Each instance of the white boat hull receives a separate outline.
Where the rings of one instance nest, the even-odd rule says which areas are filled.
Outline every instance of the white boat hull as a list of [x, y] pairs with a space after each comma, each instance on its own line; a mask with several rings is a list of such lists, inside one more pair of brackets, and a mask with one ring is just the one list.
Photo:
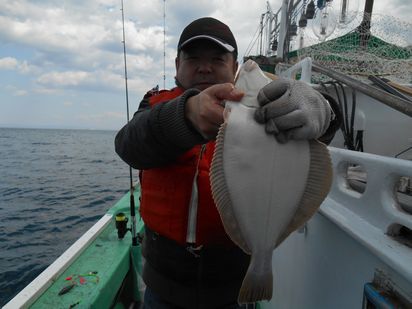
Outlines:
[[[412, 162], [340, 149], [330, 147], [334, 169], [334, 179], [332, 190], [316, 215], [300, 230], [294, 233], [275, 251], [273, 256], [274, 286], [272, 301], [262, 303], [262, 308], [361, 308], [364, 300], [364, 285], [374, 281], [387, 288], [400, 300], [405, 304], [403, 308], [412, 308], [412, 249], [411, 244], [412, 214], [408, 208], [398, 202], [397, 182], [401, 176], [412, 176]], [[368, 178], [363, 193], [357, 192], [350, 187], [346, 179], [347, 167], [353, 164], [362, 164]], [[406, 230], [406, 238], [401, 236]]]

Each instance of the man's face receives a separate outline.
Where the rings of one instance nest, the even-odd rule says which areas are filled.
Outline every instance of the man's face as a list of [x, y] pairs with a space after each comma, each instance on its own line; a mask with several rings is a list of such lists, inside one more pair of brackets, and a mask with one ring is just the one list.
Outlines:
[[188, 46], [184, 48], [176, 59], [176, 78], [179, 84], [185, 89], [196, 88], [200, 90], [204, 90], [214, 84], [226, 83], [227, 82], [233, 83], [238, 66], [238, 64], [232, 53], [229, 53], [217, 45], [207, 40], [196, 40]]

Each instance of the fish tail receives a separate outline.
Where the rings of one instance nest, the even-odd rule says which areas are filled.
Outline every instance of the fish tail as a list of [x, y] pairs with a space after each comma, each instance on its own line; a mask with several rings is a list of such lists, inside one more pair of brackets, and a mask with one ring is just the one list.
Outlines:
[[272, 253], [263, 261], [254, 259], [253, 256], [239, 292], [238, 301], [239, 304], [252, 303], [262, 300], [269, 300], [272, 298], [273, 284], [273, 278], [271, 261]]

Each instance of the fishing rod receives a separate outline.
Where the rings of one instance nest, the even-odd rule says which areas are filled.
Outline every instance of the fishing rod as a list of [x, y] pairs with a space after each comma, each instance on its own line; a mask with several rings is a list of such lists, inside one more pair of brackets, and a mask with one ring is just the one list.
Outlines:
[[[133, 181], [132, 168], [129, 164], [130, 193], [130, 213], [132, 221], [131, 225], [132, 241], [132, 246], [137, 246], [136, 220], [135, 211], [134, 188]], [[123, 0], [121, 0], [122, 22], [122, 27], [123, 39], [122, 41], [123, 45], [124, 65], [125, 87], [126, 98], [127, 118], [127, 124], [130, 120], [129, 113], [128, 86], [127, 68], [126, 45], [125, 33], [124, 18], [124, 11]]]
[[166, 63], [166, 51], [165, 47], [166, 33], [166, 0], [164, 0], [163, 3], [164, 4], [163, 7], [163, 89], [166, 89], [166, 75], [165, 71]]

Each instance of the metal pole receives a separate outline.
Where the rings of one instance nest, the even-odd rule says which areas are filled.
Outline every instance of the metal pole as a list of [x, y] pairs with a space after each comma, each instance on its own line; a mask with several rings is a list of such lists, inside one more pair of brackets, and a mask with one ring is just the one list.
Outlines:
[[360, 81], [338, 72], [328, 68], [326, 68], [318, 64], [312, 63], [313, 70], [326, 75], [351, 87], [373, 98], [394, 109], [408, 116], [412, 117], [412, 103], [406, 100], [388, 93], [378, 88], [369, 85]]
[[265, 15], [266, 14], [262, 14], [261, 16], [260, 29], [260, 44], [259, 55], [263, 55], [263, 46], [262, 48], [263, 42], [263, 23]]
[[284, 50], [286, 35], [287, 27], [287, 23], [288, 17], [287, 19], [288, 7], [288, 0], [283, 0], [283, 2], [281, 10], [281, 17], [280, 21], [279, 38], [277, 52], [277, 57], [282, 59], [283, 61], [284, 57]]
[[286, 63], [288, 60], [288, 53], [289, 53], [291, 37], [290, 32], [291, 34], [290, 28], [292, 21], [292, 17], [294, 9], [294, 0], [290, 0], [289, 3], [288, 11], [287, 15], [286, 32], [286, 36], [284, 45], [283, 57], [283, 59]]
[[363, 19], [359, 27], [360, 39], [360, 46], [366, 48], [370, 37], [370, 32], [372, 13], [374, 0], [366, 0], [365, 5]]
[[265, 56], [271, 56], [272, 54], [271, 46], [272, 36], [273, 18], [273, 12], [269, 3], [268, 1], [267, 3], [267, 12], [268, 16], [267, 18], [268, 22], [267, 41], [266, 52]]

